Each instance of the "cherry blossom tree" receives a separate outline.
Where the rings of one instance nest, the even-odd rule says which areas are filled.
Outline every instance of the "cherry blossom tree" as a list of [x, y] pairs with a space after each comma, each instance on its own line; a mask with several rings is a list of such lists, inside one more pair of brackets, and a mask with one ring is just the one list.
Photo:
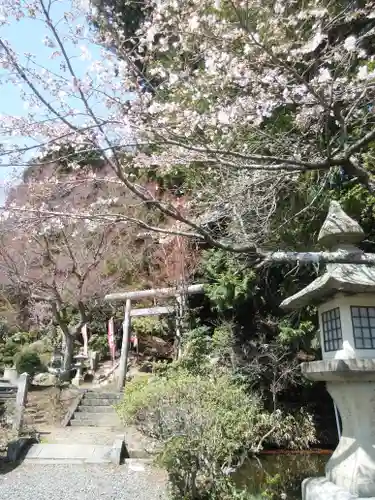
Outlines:
[[[113, 225], [104, 225], [100, 231], [90, 231], [84, 223], [62, 223], [56, 218], [50, 219], [37, 217], [33, 220], [14, 216], [7, 221], [12, 224], [8, 231], [3, 232], [0, 253], [0, 270], [2, 281], [10, 285], [21, 293], [28, 295], [28, 309], [33, 317], [34, 325], [40, 326], [51, 321], [61, 330], [65, 345], [64, 368], [70, 370], [75, 340], [80, 335], [82, 326], [90, 320], [87, 303], [93, 296], [101, 297], [115, 286], [119, 278], [119, 274], [108, 276], [105, 271], [105, 256], [114, 254], [114, 242], [118, 234], [118, 228]], [[72, 319], [72, 312], [75, 308], [78, 312], [78, 320]]]
[[[370, 190], [374, 189], [371, 167], [375, 134], [373, 111], [375, 73], [373, 44], [375, 25], [373, 1], [287, 0], [193, 0], [186, 2], [171, 0], [145, 0], [138, 28], [128, 38], [120, 19], [113, 15], [104, 32], [90, 32], [86, 23], [98, 22], [102, 13], [88, 2], [69, 2], [68, 7], [57, 0], [3, 0], [0, 29], [5, 31], [9, 23], [39, 22], [45, 47], [50, 51], [51, 66], [45, 68], [34, 54], [17, 52], [5, 36], [0, 39], [0, 64], [2, 68], [2, 83], [16, 85], [29, 110], [26, 117], [2, 116], [0, 131], [7, 138], [1, 152], [5, 164], [22, 166], [29, 161], [29, 154], [60, 147], [62, 141], [95, 152], [108, 163], [123, 188], [144, 204], [163, 214], [164, 224], [152, 224], [146, 220], [102, 210], [95, 218], [131, 223], [156, 232], [192, 237], [225, 250], [251, 253], [257, 260], [271, 257], [260, 248], [281, 196], [295, 187], [301, 172], [318, 172], [322, 183], [328, 182], [334, 172], [339, 171]], [[134, 172], [154, 170], [167, 173], [178, 167], [194, 180], [193, 187], [185, 195], [186, 202], [182, 208], [177, 199], [163, 198], [137, 181]], [[370, 261], [372, 257], [321, 253], [305, 256], [324, 262]], [[202, 213], [226, 220], [225, 233], [212, 230]], [[297, 260], [301, 255], [283, 253], [270, 255], [275, 260]], [[103, 46], [98, 56], [89, 53], [94, 43]], [[43, 216], [60, 217], [55, 211], [43, 209]], [[91, 221], [92, 213], [72, 214]]]
[[[1, 226], [0, 265], [0, 283], [11, 288], [18, 296], [27, 297], [27, 308], [32, 317], [34, 327], [53, 322], [61, 331], [64, 339], [65, 351], [64, 367], [68, 370], [71, 365], [74, 343], [81, 331], [82, 326], [90, 321], [90, 300], [94, 297], [99, 299], [123, 281], [123, 274], [130, 269], [140, 273], [137, 251], [142, 253], [142, 245], [135, 249], [133, 228], [125, 221], [117, 221], [111, 215], [111, 210], [131, 214], [136, 209], [132, 204], [134, 200], [122, 197], [115, 177], [106, 174], [105, 164], [97, 165], [98, 171], [106, 177], [104, 188], [101, 183], [101, 177], [97, 176], [98, 191], [90, 183], [84, 188], [90, 179], [93, 158], [82, 156], [76, 150], [75, 159], [80, 165], [80, 174], [75, 173], [73, 161], [68, 164], [55, 159], [55, 155], [45, 155], [43, 160], [52, 159], [50, 163], [42, 166], [32, 164], [25, 170], [22, 181], [9, 192]], [[63, 209], [67, 206], [74, 206], [75, 214]], [[60, 155], [69, 147], [65, 144], [57, 154]], [[115, 269], [110, 268], [113, 261], [118, 263]], [[86, 206], [91, 208], [85, 217]], [[103, 207], [107, 215], [102, 217]], [[85, 168], [84, 161], [91, 163]], [[74, 310], [78, 313], [71, 315]]]

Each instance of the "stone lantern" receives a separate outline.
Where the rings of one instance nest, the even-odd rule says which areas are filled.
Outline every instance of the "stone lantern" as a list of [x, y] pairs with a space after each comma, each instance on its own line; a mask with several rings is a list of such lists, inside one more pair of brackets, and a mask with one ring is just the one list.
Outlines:
[[84, 364], [87, 359], [87, 356], [81, 352], [80, 353], [74, 356], [75, 362], [76, 361], [74, 366], [76, 369], [76, 374], [74, 378], [72, 380], [72, 384], [78, 386], [80, 385], [83, 380], [83, 374]]
[[[297, 309], [312, 304], [318, 307], [321, 346], [323, 360], [309, 363], [302, 363], [301, 368], [304, 375], [309, 379], [315, 381], [325, 381], [328, 390], [339, 410], [342, 422], [342, 435], [338, 445], [326, 466], [326, 478], [309, 478], [303, 482], [303, 500], [331, 499], [340, 500], [348, 500], [362, 498], [375, 498], [375, 268], [364, 264], [327, 264], [325, 273], [301, 291], [283, 301], [281, 306], [287, 309]], [[337, 202], [331, 202], [329, 212], [318, 236], [318, 242], [333, 251], [345, 250], [354, 253], [364, 253], [355, 246], [365, 237], [362, 228], [343, 211]]]

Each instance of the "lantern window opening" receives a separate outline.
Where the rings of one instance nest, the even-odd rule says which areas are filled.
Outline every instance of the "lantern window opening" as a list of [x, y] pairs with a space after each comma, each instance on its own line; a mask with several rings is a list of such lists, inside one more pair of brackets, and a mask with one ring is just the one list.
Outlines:
[[322, 315], [323, 335], [324, 339], [324, 351], [327, 352], [334, 351], [342, 349], [343, 345], [342, 332], [340, 314], [340, 308], [338, 307], [331, 310], [323, 312]]
[[375, 307], [351, 306], [351, 315], [355, 348], [360, 349], [375, 349]]

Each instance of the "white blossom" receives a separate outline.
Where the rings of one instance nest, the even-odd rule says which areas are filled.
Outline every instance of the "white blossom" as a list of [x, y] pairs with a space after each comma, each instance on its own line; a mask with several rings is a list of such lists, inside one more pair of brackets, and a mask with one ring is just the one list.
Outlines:
[[321, 84], [322, 83], [328, 82], [332, 80], [332, 77], [330, 72], [328, 68], [320, 68], [319, 71], [318, 80]]
[[325, 36], [319, 31], [317, 31], [314, 36], [308, 43], [303, 46], [302, 51], [306, 53], [313, 52], [322, 42], [325, 38]]
[[195, 30], [199, 27], [199, 21], [197, 16], [196, 15], [191, 17], [188, 24], [190, 29], [190, 30], [194, 31]]
[[355, 50], [356, 48], [356, 44], [357, 40], [355, 36], [354, 35], [350, 35], [352, 36], [347, 37], [344, 42], [344, 48], [349, 52], [351, 52]]
[[364, 65], [360, 67], [357, 73], [357, 76], [358, 80], [366, 80], [368, 76], [368, 70], [367, 65]]
[[87, 47], [87, 46], [82, 45], [80, 48], [81, 52], [81, 54], [80, 58], [83, 60], [89, 60], [91, 59], [91, 55]]
[[220, 110], [218, 113], [217, 117], [219, 122], [224, 125], [228, 125], [230, 122], [230, 117], [226, 111]]

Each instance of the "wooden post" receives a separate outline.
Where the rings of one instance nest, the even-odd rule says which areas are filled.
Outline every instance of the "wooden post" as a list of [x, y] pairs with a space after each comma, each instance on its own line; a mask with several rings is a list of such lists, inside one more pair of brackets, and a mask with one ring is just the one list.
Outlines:
[[182, 295], [180, 294], [176, 296], [176, 328], [175, 351], [175, 355], [177, 360], [181, 358], [182, 350], [181, 351], [182, 322], [182, 318], [183, 314], [182, 305]]
[[28, 388], [29, 380], [29, 376], [26, 372], [20, 375], [18, 382], [18, 388], [17, 392], [16, 399], [15, 413], [13, 423], [13, 429], [19, 434], [22, 430], [24, 411], [26, 406], [27, 400]]
[[131, 322], [131, 300], [127, 298], [126, 302], [123, 326], [123, 336], [122, 340], [121, 353], [119, 367], [118, 386], [118, 390], [121, 391], [125, 385], [126, 379], [127, 366], [129, 347], [130, 332]]

